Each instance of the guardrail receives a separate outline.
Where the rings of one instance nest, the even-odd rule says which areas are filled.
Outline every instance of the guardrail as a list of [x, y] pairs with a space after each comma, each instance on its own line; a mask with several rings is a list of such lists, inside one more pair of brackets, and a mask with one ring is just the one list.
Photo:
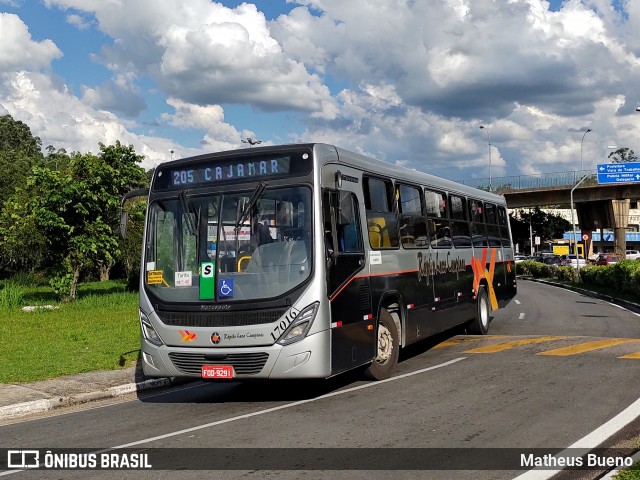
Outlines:
[[[584, 180], [581, 185], [584, 186], [597, 185], [597, 176], [593, 170], [584, 170], [580, 171], [574, 171], [515, 176], [499, 177], [492, 178], [491, 183], [491, 191], [501, 193], [517, 190], [574, 186], [584, 176], [591, 177]], [[489, 179], [486, 178], [459, 181], [459, 183], [481, 189], [489, 191]]]

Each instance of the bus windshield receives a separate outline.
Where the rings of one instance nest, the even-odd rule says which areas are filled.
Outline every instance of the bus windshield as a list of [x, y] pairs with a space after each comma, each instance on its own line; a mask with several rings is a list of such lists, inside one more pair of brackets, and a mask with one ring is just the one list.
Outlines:
[[259, 188], [239, 193], [190, 196], [184, 190], [173, 198], [156, 200], [150, 205], [145, 258], [145, 284], [148, 290], [164, 302], [221, 302], [269, 299], [285, 294], [309, 278], [311, 272], [312, 216], [311, 189], [307, 187]]

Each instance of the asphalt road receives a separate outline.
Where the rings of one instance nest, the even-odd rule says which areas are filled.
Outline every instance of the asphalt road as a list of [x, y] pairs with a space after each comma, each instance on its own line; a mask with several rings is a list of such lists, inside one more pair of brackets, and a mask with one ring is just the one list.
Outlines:
[[[453, 331], [404, 351], [395, 376], [386, 382], [367, 382], [355, 373], [323, 382], [285, 382], [242, 384], [220, 384], [195, 382], [167, 391], [90, 406], [84, 409], [0, 426], [0, 448], [81, 449], [85, 453], [112, 447], [125, 447], [150, 454], [157, 464], [196, 468], [214, 461], [221, 451], [200, 449], [229, 448], [237, 457], [223, 456], [229, 471], [167, 470], [120, 472], [98, 470], [89, 472], [91, 478], [183, 478], [292, 479], [296, 478], [393, 479], [435, 478], [511, 479], [525, 471], [477, 468], [504, 463], [512, 454], [534, 448], [561, 450], [576, 444], [592, 442], [619, 429], [609, 421], [629, 417], [633, 412], [617, 416], [640, 399], [640, 316], [607, 303], [557, 288], [522, 280], [516, 301], [494, 315], [488, 337], [472, 337]], [[87, 471], [38, 471], [17, 472], [7, 478], [87, 478]], [[466, 470], [420, 469], [426, 465], [441, 467], [451, 460]], [[325, 470], [294, 470], [303, 461]], [[596, 472], [574, 472], [572, 478], [595, 478]], [[365, 463], [376, 464], [376, 471], [353, 470]], [[262, 464], [284, 470], [258, 470]], [[313, 454], [308, 448], [334, 449]], [[156, 448], [186, 449], [157, 452]], [[278, 447], [282, 450], [255, 450]]]

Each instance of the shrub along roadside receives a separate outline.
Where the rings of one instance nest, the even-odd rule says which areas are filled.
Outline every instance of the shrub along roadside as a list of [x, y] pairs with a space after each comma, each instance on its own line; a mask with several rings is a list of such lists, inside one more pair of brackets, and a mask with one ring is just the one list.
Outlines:
[[532, 261], [526, 261], [516, 264], [516, 270], [519, 275], [531, 276], [535, 278], [547, 278], [556, 279], [560, 281], [576, 283], [580, 282], [586, 287], [593, 287], [601, 291], [634, 301], [640, 301], [640, 261], [625, 260], [616, 264], [604, 266], [597, 266], [589, 265], [581, 268], [578, 275], [577, 269], [570, 267], [559, 267]]
[[[18, 305], [0, 306], [0, 335], [4, 340], [5, 347], [0, 358], [0, 383], [26, 382], [58, 377], [64, 375], [101, 370], [111, 370], [134, 365], [138, 358], [140, 349], [138, 314], [138, 298], [136, 293], [125, 292], [125, 282], [99, 282], [80, 285], [78, 300], [72, 304], [61, 304], [57, 310], [44, 310], [33, 312], [23, 312]], [[49, 287], [23, 287], [23, 301], [40, 304], [49, 303], [56, 296]], [[8, 289], [5, 281], [1, 291]]]

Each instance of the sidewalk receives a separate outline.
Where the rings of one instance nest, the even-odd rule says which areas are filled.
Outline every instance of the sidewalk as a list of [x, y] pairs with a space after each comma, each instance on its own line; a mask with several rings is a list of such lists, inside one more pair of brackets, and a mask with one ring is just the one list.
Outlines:
[[0, 420], [44, 411], [55, 408], [115, 397], [135, 392], [172, 385], [173, 381], [167, 378], [151, 379], [146, 379], [138, 366], [119, 370], [90, 372], [56, 378], [50, 380], [16, 384], [0, 384]]

